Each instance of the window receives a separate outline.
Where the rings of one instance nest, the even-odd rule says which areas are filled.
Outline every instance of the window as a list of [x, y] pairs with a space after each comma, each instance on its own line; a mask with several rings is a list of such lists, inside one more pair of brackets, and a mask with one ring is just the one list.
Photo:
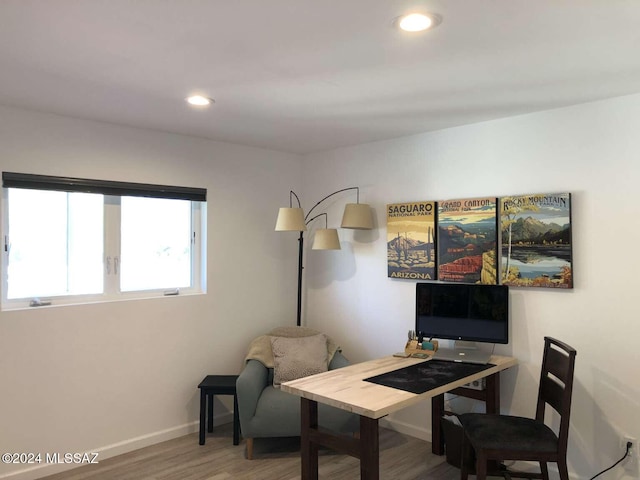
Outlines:
[[206, 209], [206, 190], [197, 189], [19, 174], [3, 172], [3, 230], [4, 238], [2, 306], [6, 309], [52, 304], [68, 304], [123, 298], [196, 292], [204, 291], [204, 216]]
[[121, 205], [121, 255], [124, 260], [121, 264], [120, 286], [123, 291], [145, 290], [171, 287], [182, 288], [191, 286], [191, 243], [192, 238], [191, 217], [191, 202], [184, 200], [145, 198], [139, 197], [123, 197]]
[[74, 295], [102, 293], [103, 289], [103, 227], [102, 223], [103, 195], [17, 189], [8, 189], [7, 205], [8, 209], [8, 233], [5, 237], [7, 280], [7, 299], [47, 296]]

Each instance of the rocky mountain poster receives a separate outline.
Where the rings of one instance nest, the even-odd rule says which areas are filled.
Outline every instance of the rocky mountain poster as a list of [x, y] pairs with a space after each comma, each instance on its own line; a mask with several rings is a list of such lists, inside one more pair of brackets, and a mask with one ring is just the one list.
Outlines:
[[436, 224], [436, 201], [423, 202], [391, 204], [387, 205], [387, 243], [388, 277], [423, 280], [436, 280], [435, 228]]
[[453, 282], [492, 284], [497, 284], [497, 246], [498, 240], [497, 217], [497, 198], [482, 198], [438, 201], [438, 231], [437, 246], [438, 280]]
[[504, 197], [500, 199], [501, 208], [502, 252], [501, 269], [502, 283], [510, 286], [528, 287], [573, 288], [572, 258], [571, 211], [571, 193], [558, 193], [556, 194], [535, 194]]

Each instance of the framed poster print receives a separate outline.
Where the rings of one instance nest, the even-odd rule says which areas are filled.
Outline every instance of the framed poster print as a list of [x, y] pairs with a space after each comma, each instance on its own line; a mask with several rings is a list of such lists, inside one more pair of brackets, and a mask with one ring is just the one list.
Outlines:
[[461, 199], [438, 201], [438, 237], [437, 245], [438, 281], [490, 284], [497, 284], [497, 254], [498, 236], [497, 213], [497, 198], [487, 198]]
[[558, 193], [556, 194], [534, 194], [505, 197], [500, 199], [501, 211], [501, 280], [503, 284], [512, 286], [525, 287], [573, 288], [571, 212], [571, 193]]
[[387, 205], [387, 243], [388, 277], [423, 280], [436, 280], [436, 253], [435, 249], [436, 237], [435, 233], [436, 221], [436, 202], [432, 201], [422, 202], [391, 204]]

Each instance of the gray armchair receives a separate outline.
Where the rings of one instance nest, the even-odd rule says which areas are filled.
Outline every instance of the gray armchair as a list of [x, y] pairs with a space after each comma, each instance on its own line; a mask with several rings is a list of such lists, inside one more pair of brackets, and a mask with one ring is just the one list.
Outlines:
[[[247, 459], [253, 459], [253, 439], [267, 437], [291, 437], [300, 435], [300, 398], [273, 386], [273, 368], [268, 368], [260, 361], [251, 359], [247, 361], [246, 365], [239, 377], [236, 385], [240, 423], [242, 435], [247, 442]], [[356, 415], [330, 406], [320, 404], [318, 417], [320, 425], [335, 432], [352, 433], [358, 430], [358, 419]], [[329, 370], [335, 369], [348, 365], [348, 361], [340, 352], [336, 352], [329, 365]]]

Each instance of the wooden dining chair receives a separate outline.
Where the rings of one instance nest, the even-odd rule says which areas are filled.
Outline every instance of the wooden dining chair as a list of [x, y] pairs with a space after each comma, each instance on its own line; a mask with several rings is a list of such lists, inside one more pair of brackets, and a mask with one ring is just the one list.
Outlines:
[[[471, 413], [458, 415], [464, 429], [463, 442], [463, 459], [471, 453], [471, 447], [476, 452], [476, 480], [486, 480], [488, 462], [508, 460], [535, 461], [539, 462], [541, 472], [512, 472], [504, 469], [506, 478], [540, 478], [548, 480], [547, 462], [557, 462], [561, 480], [569, 480], [566, 457], [576, 350], [562, 342], [550, 337], [545, 337], [545, 343], [538, 394], [536, 414], [534, 419], [507, 415]], [[557, 434], [544, 423], [546, 405], [550, 406], [561, 416]], [[464, 461], [461, 465], [461, 480], [466, 480], [470, 472]]]

